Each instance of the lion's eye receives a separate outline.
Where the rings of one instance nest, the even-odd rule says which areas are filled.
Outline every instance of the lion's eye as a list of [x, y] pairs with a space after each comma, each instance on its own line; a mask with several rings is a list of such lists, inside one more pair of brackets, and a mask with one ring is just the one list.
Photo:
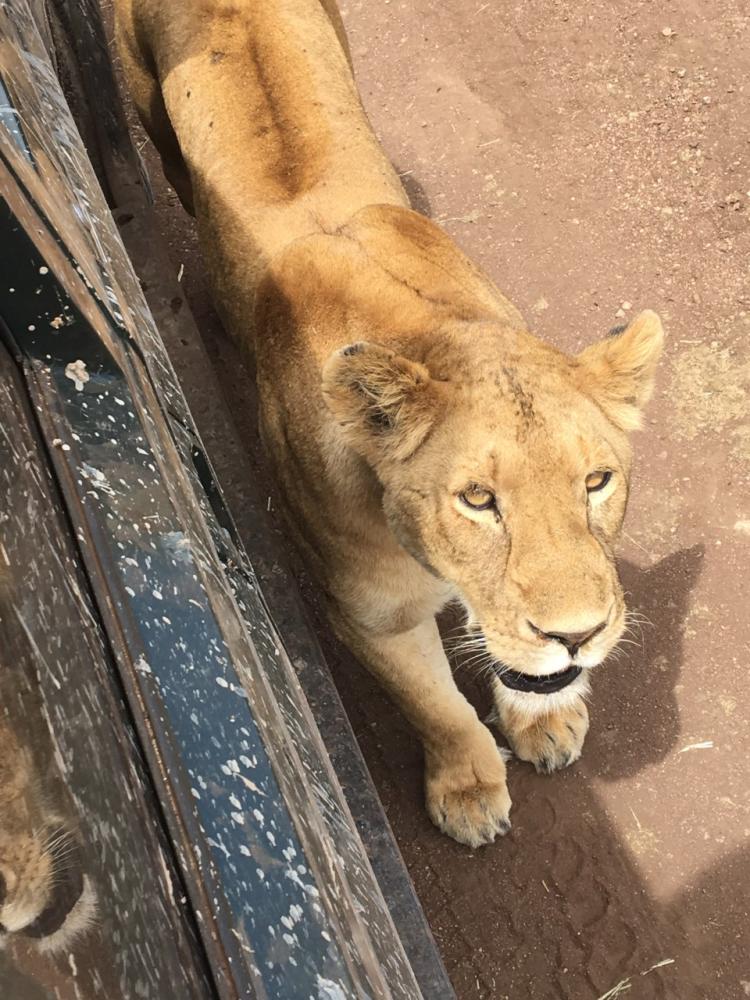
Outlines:
[[490, 491], [480, 486], [473, 485], [460, 494], [460, 498], [464, 504], [474, 510], [482, 511], [492, 508], [495, 504], [495, 495]]
[[589, 493], [600, 491], [609, 483], [612, 475], [611, 471], [605, 470], [590, 473], [586, 478], [586, 488]]

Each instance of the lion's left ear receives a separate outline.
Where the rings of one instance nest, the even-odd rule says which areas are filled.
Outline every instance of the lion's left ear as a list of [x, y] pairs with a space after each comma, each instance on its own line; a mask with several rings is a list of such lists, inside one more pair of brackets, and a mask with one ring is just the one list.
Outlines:
[[438, 411], [438, 391], [427, 369], [422, 365], [374, 343], [358, 342], [333, 353], [324, 366], [322, 388], [326, 404], [338, 422], [349, 444], [375, 466], [388, 457], [401, 461], [409, 457], [424, 440], [432, 427]]
[[625, 431], [636, 430], [641, 424], [641, 412], [652, 393], [656, 367], [663, 348], [664, 334], [660, 318], [656, 313], [648, 310], [637, 315], [624, 330], [585, 349], [575, 360], [575, 371], [580, 388], [595, 399], [615, 424]]

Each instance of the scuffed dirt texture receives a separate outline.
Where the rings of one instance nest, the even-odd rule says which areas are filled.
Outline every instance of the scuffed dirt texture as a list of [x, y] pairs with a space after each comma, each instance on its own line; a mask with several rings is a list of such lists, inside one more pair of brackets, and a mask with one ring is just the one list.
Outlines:
[[[504, 2], [477, 0], [350, 0], [342, 5], [364, 103], [417, 208], [437, 219], [520, 307], [538, 333], [566, 350], [579, 348], [645, 306], [661, 312], [670, 338], [657, 394], [637, 443], [638, 461], [623, 549], [622, 575], [633, 607], [648, 619], [621, 655], [596, 673], [591, 709], [592, 725], [582, 761], [565, 773], [543, 778], [516, 761], [509, 768], [514, 824], [511, 836], [474, 853], [437, 834], [422, 806], [421, 753], [413, 734], [373, 683], [330, 638], [320, 617], [319, 630], [363, 749], [461, 1000], [597, 1000], [620, 984], [642, 1000], [730, 1000], [750, 996], [750, 811], [748, 761], [750, 518], [750, 281], [750, 15], [743, 0]], [[192, 229], [145, 147], [165, 233], [240, 434], [250, 450], [260, 490], [267, 482], [254, 431], [252, 384], [211, 310]], [[200, 425], [203, 410], [201, 372], [177, 349], [172, 353]], [[485, 715], [490, 699], [468, 674], [458, 673], [464, 688]], [[223, 483], [232, 507], [242, 513], [244, 484], [229, 474]]]

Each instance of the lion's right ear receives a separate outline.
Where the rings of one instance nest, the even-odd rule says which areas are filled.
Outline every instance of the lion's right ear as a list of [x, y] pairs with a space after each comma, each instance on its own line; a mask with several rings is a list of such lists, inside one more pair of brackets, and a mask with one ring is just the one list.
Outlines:
[[387, 455], [401, 462], [412, 455], [428, 435], [438, 412], [438, 390], [425, 367], [377, 344], [359, 341], [333, 353], [324, 366], [322, 387], [325, 402], [340, 426], [350, 446], [374, 464]]

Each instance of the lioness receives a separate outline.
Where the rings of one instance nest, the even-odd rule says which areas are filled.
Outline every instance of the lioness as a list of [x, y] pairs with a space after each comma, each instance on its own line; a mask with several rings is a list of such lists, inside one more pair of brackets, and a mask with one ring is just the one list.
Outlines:
[[95, 893], [88, 878], [83, 874], [80, 856], [80, 844], [71, 823], [64, 818], [46, 794], [31, 752], [19, 742], [9, 722], [0, 715], [0, 949], [9, 935], [17, 933], [36, 940], [40, 950], [61, 951], [69, 947], [74, 939], [90, 926], [96, 912]]
[[324, 591], [335, 631], [381, 681], [416, 728], [424, 744], [428, 814], [441, 830], [468, 846], [486, 844], [510, 827], [505, 763], [493, 737], [455, 685], [434, 617], [451, 600], [466, 607], [468, 641], [492, 668], [497, 721], [517, 756], [548, 772], [577, 760], [588, 726], [588, 673], [613, 650], [627, 617], [612, 552], [627, 500], [631, 455], [628, 439], [648, 398], [663, 337], [659, 317], [644, 311], [623, 331], [570, 358], [532, 336], [520, 314], [434, 223], [409, 209], [404, 190], [369, 127], [354, 85], [341, 20], [331, 0], [116, 0], [116, 28], [122, 61], [141, 118], [185, 207], [196, 217], [216, 304], [229, 331], [255, 351], [262, 435], [297, 538]]
[[[4, 563], [4, 548], [0, 537], [0, 951], [12, 933], [35, 939], [40, 950], [53, 952], [67, 949], [76, 937], [90, 926], [96, 913], [96, 893], [90, 881], [83, 871], [80, 840], [70, 817], [65, 815], [60, 796], [52, 790], [52, 768], [42, 766], [43, 758], [51, 759], [53, 751], [45, 721], [46, 715], [35, 688], [28, 685], [13, 667], [22, 661], [10, 623], [13, 613], [13, 590], [9, 572]], [[24, 740], [20, 739], [17, 730], [24, 729]]]

